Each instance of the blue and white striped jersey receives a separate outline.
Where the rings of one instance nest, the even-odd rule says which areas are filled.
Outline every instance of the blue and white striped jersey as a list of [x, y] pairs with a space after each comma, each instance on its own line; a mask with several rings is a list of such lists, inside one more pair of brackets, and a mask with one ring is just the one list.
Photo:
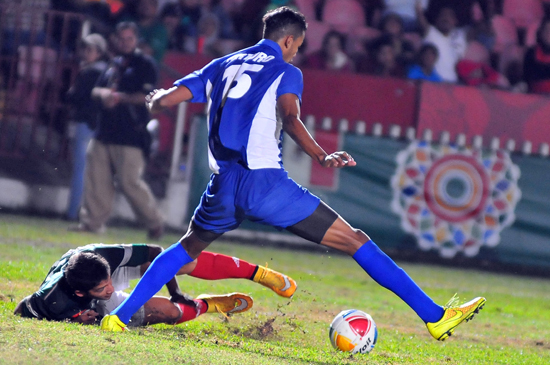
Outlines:
[[281, 48], [276, 42], [264, 39], [253, 46], [212, 61], [203, 68], [175, 82], [175, 86], [183, 85], [189, 88], [193, 95], [191, 102], [207, 102], [207, 107], [209, 134], [209, 162], [212, 172], [217, 173], [229, 164], [239, 163], [251, 169], [274, 168], [282, 169], [282, 123], [277, 119], [276, 102], [278, 97], [287, 93], [295, 93], [301, 102], [303, 87], [303, 77], [299, 69], [283, 60]]

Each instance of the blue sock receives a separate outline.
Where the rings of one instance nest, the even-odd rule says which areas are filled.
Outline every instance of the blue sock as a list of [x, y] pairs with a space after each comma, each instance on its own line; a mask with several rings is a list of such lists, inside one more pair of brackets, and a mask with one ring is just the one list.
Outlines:
[[132, 315], [162, 288], [170, 279], [174, 277], [182, 266], [193, 261], [186, 251], [180, 243], [175, 243], [155, 258], [132, 292], [111, 314], [117, 315], [122, 322], [128, 324]]
[[444, 308], [438, 305], [409, 277], [407, 273], [382, 251], [378, 247], [371, 239], [362, 246], [357, 251], [353, 256], [356, 261], [377, 283], [394, 293], [410, 306], [424, 322], [436, 322], [441, 319], [444, 313]]

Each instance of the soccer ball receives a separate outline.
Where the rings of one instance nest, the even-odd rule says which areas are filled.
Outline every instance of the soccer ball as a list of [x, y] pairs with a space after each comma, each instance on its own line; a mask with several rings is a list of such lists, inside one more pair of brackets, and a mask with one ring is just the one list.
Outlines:
[[354, 354], [359, 353], [368, 353], [373, 349], [376, 343], [378, 335], [377, 326], [370, 315], [360, 310], [352, 309], [340, 312], [334, 319], [330, 327], [329, 335], [332, 346], [337, 350]]

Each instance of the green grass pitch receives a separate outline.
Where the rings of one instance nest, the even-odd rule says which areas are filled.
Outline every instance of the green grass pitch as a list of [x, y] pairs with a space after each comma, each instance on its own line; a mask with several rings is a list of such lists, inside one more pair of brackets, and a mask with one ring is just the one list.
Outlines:
[[[234, 256], [284, 272], [297, 280], [299, 288], [292, 300], [283, 299], [264, 287], [246, 280], [205, 281], [181, 276], [178, 281], [183, 290], [195, 296], [204, 293], [246, 292], [253, 296], [255, 303], [251, 311], [231, 317], [229, 321], [219, 314], [206, 314], [195, 320], [176, 326], [158, 325], [119, 334], [101, 332], [98, 327], [24, 319], [11, 315], [17, 302], [37, 289], [51, 264], [68, 249], [93, 242], [114, 243], [140, 243], [145, 239], [145, 231], [122, 228], [110, 228], [107, 234], [99, 236], [66, 232], [67, 221], [2, 214], [0, 218], [0, 364], [314, 364], [545, 364], [550, 364], [550, 279], [544, 279], [406, 263], [399, 263], [432, 298], [443, 305], [456, 291], [464, 301], [476, 296], [486, 296], [486, 307], [471, 322], [460, 325], [449, 340], [441, 343], [432, 339], [422, 322], [407, 305], [389, 291], [378, 286], [349, 257], [323, 252], [292, 251], [286, 248], [221, 241], [213, 244], [209, 250]], [[333, 351], [328, 338], [328, 328], [334, 316], [342, 309], [358, 308], [372, 315], [379, 329], [378, 344], [369, 355], [349, 355]], [[161, 244], [166, 247], [178, 239], [178, 235], [167, 235]]]

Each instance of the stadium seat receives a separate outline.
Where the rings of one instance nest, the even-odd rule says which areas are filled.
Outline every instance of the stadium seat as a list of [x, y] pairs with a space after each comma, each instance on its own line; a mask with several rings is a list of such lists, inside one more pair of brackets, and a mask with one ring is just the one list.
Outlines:
[[494, 48], [495, 52], [499, 53], [509, 46], [518, 44], [518, 36], [517, 29], [514, 24], [511, 20], [502, 16], [495, 15], [492, 20], [492, 24], [495, 34], [495, 44]]
[[364, 26], [362, 27], [355, 27], [350, 29], [347, 34], [348, 38], [347, 51], [353, 54], [366, 52], [364, 47], [365, 42], [372, 40], [378, 37], [381, 33], [379, 30], [374, 28]]
[[366, 25], [366, 17], [363, 8], [357, 0], [327, 0], [322, 11], [322, 21], [334, 27], [341, 31], [345, 29], [351, 30], [355, 27], [361, 27]]
[[19, 77], [28, 79], [34, 82], [38, 82], [42, 76], [50, 80], [54, 77], [56, 67], [57, 53], [55, 50], [41, 46], [32, 46], [30, 47], [22, 45], [18, 47], [18, 56], [17, 71]]
[[521, 46], [517, 45], [512, 45], [501, 51], [499, 55], [498, 66], [498, 71], [505, 75], [509, 77], [511, 72], [514, 73], [521, 74], [522, 70], [523, 60], [525, 52], [525, 48]]
[[525, 46], [530, 47], [536, 44], [537, 32], [538, 29], [540, 25], [541, 24], [537, 22], [530, 25], [526, 30], [525, 42]]
[[307, 22], [313, 21], [316, 19], [316, 15], [315, 6], [316, 1], [312, 0], [295, 0], [294, 2], [299, 10], [306, 18]]
[[544, 16], [544, 9], [541, 0], [504, 0], [503, 2], [502, 15], [507, 18], [513, 21], [516, 26], [520, 28], [527, 28], [532, 24], [540, 22]]
[[312, 21], [308, 21], [308, 28], [306, 38], [307, 45], [305, 50], [306, 54], [309, 54], [318, 51], [322, 46], [323, 39], [326, 33], [331, 29], [330, 25], [326, 24], [322, 22]]

